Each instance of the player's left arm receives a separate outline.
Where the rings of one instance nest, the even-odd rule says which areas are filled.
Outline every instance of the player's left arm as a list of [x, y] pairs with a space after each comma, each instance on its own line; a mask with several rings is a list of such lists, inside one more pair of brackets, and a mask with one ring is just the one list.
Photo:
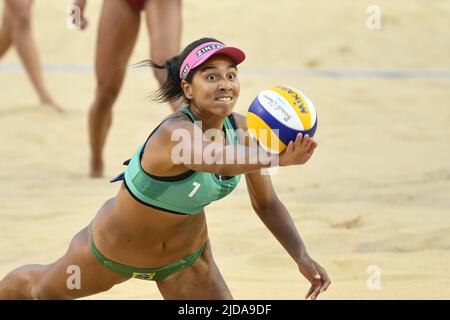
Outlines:
[[[261, 220], [285, 249], [298, 265], [300, 271], [311, 283], [311, 287], [306, 296], [314, 300], [319, 294], [327, 289], [330, 283], [329, 278], [324, 268], [311, 258], [297, 229], [287, 209], [277, 196], [275, 192], [269, 175], [264, 175], [259, 171], [246, 174], [246, 181], [251, 203], [254, 210]], [[244, 131], [246, 131], [245, 116], [233, 114], [238, 127]]]

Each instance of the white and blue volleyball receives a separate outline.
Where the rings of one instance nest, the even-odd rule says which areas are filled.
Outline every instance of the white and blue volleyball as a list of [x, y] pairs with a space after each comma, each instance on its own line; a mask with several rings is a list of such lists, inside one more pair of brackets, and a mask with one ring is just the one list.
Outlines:
[[247, 113], [247, 127], [251, 136], [257, 139], [260, 145], [269, 152], [276, 153], [280, 153], [284, 151], [291, 140], [294, 141], [298, 133], [307, 134], [312, 137], [315, 133], [317, 128], [317, 115], [316, 110], [311, 100], [299, 90], [291, 87], [283, 86], [276, 86], [263, 91], [253, 100]]

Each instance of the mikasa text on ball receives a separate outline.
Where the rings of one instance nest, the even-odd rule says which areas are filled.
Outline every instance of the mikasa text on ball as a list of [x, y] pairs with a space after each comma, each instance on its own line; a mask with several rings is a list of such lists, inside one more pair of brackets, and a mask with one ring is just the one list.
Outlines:
[[310, 99], [299, 90], [291, 87], [283, 86], [276, 86], [263, 91], [253, 100], [247, 113], [247, 127], [251, 135], [256, 138], [261, 146], [272, 153], [280, 153], [285, 150], [290, 141], [295, 139], [298, 133], [305, 135], [314, 136], [317, 126], [317, 114], [314, 106]]

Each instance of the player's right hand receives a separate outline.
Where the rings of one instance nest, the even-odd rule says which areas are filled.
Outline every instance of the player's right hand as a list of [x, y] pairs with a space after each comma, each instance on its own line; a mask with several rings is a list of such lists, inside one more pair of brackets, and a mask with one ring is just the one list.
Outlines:
[[280, 166], [297, 165], [306, 163], [310, 159], [314, 152], [317, 146], [317, 142], [313, 140], [313, 138], [308, 135], [303, 136], [299, 132], [295, 140], [296, 141], [290, 141], [285, 151], [279, 155], [279, 162]]
[[298, 263], [299, 270], [306, 279], [311, 282], [311, 287], [305, 296], [305, 300], [306, 299], [316, 300], [319, 294], [327, 290], [331, 282], [329, 277], [325, 269], [318, 263], [308, 256], [304, 258], [300, 261]]

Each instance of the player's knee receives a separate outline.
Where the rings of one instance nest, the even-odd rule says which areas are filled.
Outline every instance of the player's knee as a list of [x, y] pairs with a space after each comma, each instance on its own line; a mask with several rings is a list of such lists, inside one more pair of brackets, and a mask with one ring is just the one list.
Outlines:
[[19, 299], [40, 299], [40, 294], [37, 288], [41, 278], [42, 270], [45, 266], [37, 265], [27, 265], [17, 269], [13, 271], [5, 278], [5, 282], [7, 282], [10, 287], [14, 287]]
[[157, 80], [160, 85], [163, 85], [165, 82], [167, 78], [167, 71], [164, 69], [157, 69], [153, 68], [153, 72], [154, 76]]
[[59, 289], [64, 287], [57, 284], [61, 280], [57, 277], [52, 276], [53, 272], [54, 264], [51, 265], [34, 265], [28, 272], [23, 274], [27, 284], [28, 285], [29, 295], [31, 299], [40, 300], [55, 300], [70, 299], [66, 291]]
[[99, 84], [97, 87], [96, 96], [96, 102], [95, 107], [106, 111], [111, 109], [120, 92], [120, 88], [118, 86], [110, 85]]
[[30, 294], [32, 298], [32, 299], [37, 300], [43, 300], [44, 295], [39, 284], [40, 283], [36, 283], [32, 285], [30, 290]]
[[17, 30], [22, 31], [31, 29], [31, 16], [29, 11], [25, 10], [18, 10], [13, 13], [13, 17], [12, 21], [13, 23], [13, 27]]
[[38, 300], [66, 300], [73, 299], [72, 297], [62, 292], [56, 292], [53, 290], [48, 286], [41, 282], [37, 282], [31, 289], [31, 295], [33, 299]]
[[71, 299], [70, 294], [69, 296], [65, 290], [55, 290], [55, 287], [60, 288], [55, 281], [59, 281], [57, 279], [51, 280], [47, 277], [40, 277], [36, 279], [38, 280], [31, 283], [30, 293], [33, 299], [38, 300], [62, 300]]

